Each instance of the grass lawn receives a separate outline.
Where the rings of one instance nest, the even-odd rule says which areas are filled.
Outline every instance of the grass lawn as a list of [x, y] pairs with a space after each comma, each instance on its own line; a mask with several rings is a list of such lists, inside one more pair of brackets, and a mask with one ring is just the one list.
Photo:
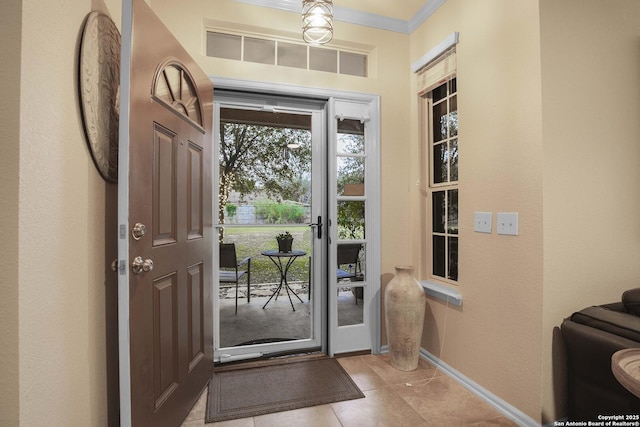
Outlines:
[[297, 258], [290, 268], [287, 278], [289, 282], [298, 281], [308, 282], [309, 257], [311, 253], [311, 239], [313, 235], [309, 226], [302, 226], [284, 225], [280, 227], [269, 226], [261, 227], [257, 226], [239, 227], [228, 227], [224, 229], [224, 243], [235, 243], [238, 259], [241, 260], [246, 257], [251, 257], [251, 283], [266, 283], [279, 282], [279, 273], [277, 268], [268, 257], [261, 255], [262, 251], [278, 248], [275, 236], [285, 231], [289, 231], [294, 239], [292, 249], [308, 252], [306, 256]]

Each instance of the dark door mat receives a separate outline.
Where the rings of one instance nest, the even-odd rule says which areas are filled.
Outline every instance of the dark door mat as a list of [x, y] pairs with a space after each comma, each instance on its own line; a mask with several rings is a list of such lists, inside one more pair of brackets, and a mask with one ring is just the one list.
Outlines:
[[331, 357], [317, 360], [312, 360], [268, 366], [217, 372], [213, 374], [209, 386], [206, 416], [207, 423], [250, 417], [365, 397], [361, 391], [338, 362]]

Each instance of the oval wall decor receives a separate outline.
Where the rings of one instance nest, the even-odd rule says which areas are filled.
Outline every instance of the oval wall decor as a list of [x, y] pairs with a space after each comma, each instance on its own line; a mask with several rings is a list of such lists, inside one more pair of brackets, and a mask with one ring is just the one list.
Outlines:
[[94, 162], [102, 177], [107, 181], [113, 183], [117, 182], [118, 172], [118, 135], [119, 113], [120, 58], [121, 40], [120, 34], [115, 24], [108, 15], [98, 12], [92, 12], [87, 15], [81, 37], [79, 60], [79, 88], [80, 104], [84, 130], [89, 148]]

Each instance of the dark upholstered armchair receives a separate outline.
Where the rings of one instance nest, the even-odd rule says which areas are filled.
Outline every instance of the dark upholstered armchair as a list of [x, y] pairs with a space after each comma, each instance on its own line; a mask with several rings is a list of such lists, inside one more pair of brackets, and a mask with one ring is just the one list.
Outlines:
[[585, 308], [573, 314], [562, 323], [561, 329], [567, 352], [568, 384], [568, 415], [570, 420], [578, 421], [597, 420], [598, 415], [625, 414], [640, 414], [640, 400], [622, 386], [616, 379], [611, 370], [612, 355], [620, 349], [640, 347], [640, 287], [624, 292], [620, 301]]

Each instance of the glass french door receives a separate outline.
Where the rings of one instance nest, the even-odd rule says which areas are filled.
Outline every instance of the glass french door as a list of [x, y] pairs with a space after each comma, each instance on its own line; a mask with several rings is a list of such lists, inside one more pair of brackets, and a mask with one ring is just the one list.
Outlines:
[[372, 120], [377, 114], [377, 103], [368, 99], [364, 101], [334, 99], [330, 105], [329, 144], [329, 215], [331, 223], [329, 253], [330, 264], [329, 317], [329, 351], [330, 355], [364, 350], [379, 351], [380, 264], [379, 153], [377, 120]]
[[[326, 216], [326, 142], [325, 102], [227, 91], [216, 91], [214, 98], [214, 152], [218, 153], [218, 161], [214, 167], [214, 184], [219, 199], [214, 201], [214, 224], [218, 234], [218, 244], [214, 246], [214, 284], [214, 329], [214, 361], [225, 362], [299, 351], [326, 350], [326, 284], [326, 274], [327, 240], [323, 220]], [[279, 246], [285, 241], [293, 238], [289, 248]]]

